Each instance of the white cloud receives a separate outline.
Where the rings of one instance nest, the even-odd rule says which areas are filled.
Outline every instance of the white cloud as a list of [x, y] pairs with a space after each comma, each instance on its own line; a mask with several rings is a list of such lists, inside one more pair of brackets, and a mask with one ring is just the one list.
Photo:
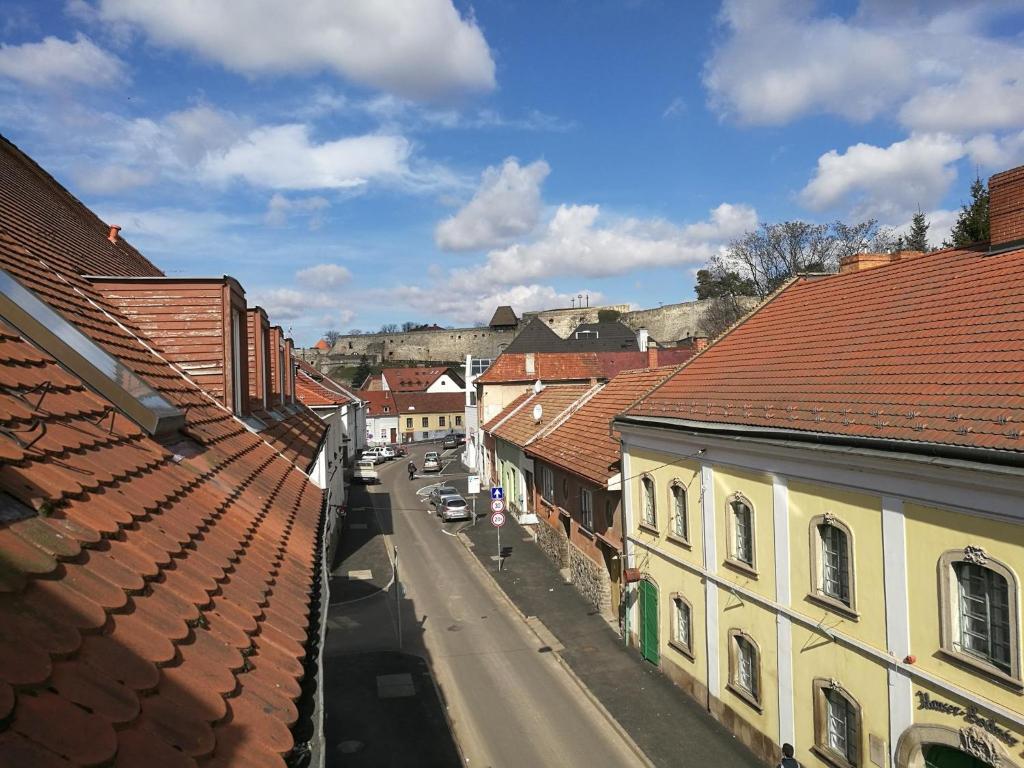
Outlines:
[[121, 225], [122, 229], [120, 234], [136, 246], [150, 244], [158, 247], [172, 245], [197, 244], [207, 244], [231, 227], [248, 224], [245, 218], [205, 210], [201, 211], [170, 207], [158, 207], [150, 209], [99, 209], [99, 213], [105, 222]]
[[330, 204], [326, 198], [319, 196], [315, 196], [304, 198], [289, 198], [279, 193], [275, 193], [268, 202], [268, 207], [264, 217], [265, 222], [272, 226], [282, 226], [286, 225], [290, 217], [296, 215], [308, 217], [308, 228], [314, 230], [319, 228], [323, 225], [325, 213]]
[[1024, 131], [1000, 137], [990, 134], [984, 134], [973, 138], [967, 142], [967, 148], [973, 161], [978, 164], [990, 169], [1001, 170], [1016, 166], [1024, 163]]
[[828, 113], [859, 121], [894, 115], [911, 131], [959, 133], [1019, 127], [1024, 113], [1024, 85], [1019, 74], [1024, 70], [1024, 51], [1019, 38], [992, 36], [988, 30], [1000, 28], [1004, 15], [1013, 13], [1013, 3], [898, 3], [863, 0], [850, 16], [816, 14], [821, 4], [806, 0], [726, 0], [720, 16], [725, 35], [708, 61], [703, 76], [713, 107], [721, 114], [749, 124], [782, 124], [807, 114]]
[[253, 185], [275, 189], [317, 189], [346, 188], [364, 185], [371, 179], [384, 176], [398, 177], [404, 173], [411, 148], [408, 141], [398, 136], [367, 135], [343, 138], [318, 144], [311, 141], [308, 126], [301, 124], [258, 127], [226, 150], [209, 152], [201, 163], [201, 172], [208, 180], [219, 182], [241, 179]]
[[604, 298], [601, 293], [584, 288], [575, 291], [561, 292], [550, 286], [538, 284], [523, 284], [503, 287], [473, 294], [468, 297], [451, 291], [437, 291], [419, 286], [401, 285], [388, 294], [389, 299], [397, 299], [405, 305], [426, 313], [440, 314], [460, 323], [488, 322], [497, 305], [511, 305], [518, 313], [560, 307], [568, 307], [579, 293], [590, 296], [591, 304], [599, 304]]
[[542, 209], [540, 188], [551, 169], [543, 159], [522, 167], [515, 158], [507, 158], [501, 168], [489, 167], [485, 170], [479, 187], [471, 200], [453, 216], [441, 222], [435, 230], [435, 240], [439, 248], [456, 251], [475, 250], [505, 244], [517, 237], [531, 232], [537, 225]]
[[80, 86], [112, 86], [127, 79], [126, 72], [120, 59], [96, 46], [91, 40], [79, 34], [73, 43], [49, 35], [40, 42], [17, 45], [0, 44], [0, 77], [8, 78], [33, 87], [48, 87], [64, 83]]
[[495, 87], [495, 65], [484, 35], [472, 17], [462, 18], [450, 0], [309, 0], [297, 4], [266, 0], [238, 3], [231, 0], [205, 0], [199, 13], [193, 0], [100, 0], [98, 10], [103, 20], [129, 23], [140, 27], [156, 44], [191, 50], [234, 71], [252, 75], [330, 71], [361, 84], [415, 98], [434, 98], [465, 91], [489, 91]]
[[716, 253], [726, 242], [757, 226], [756, 211], [745, 205], [722, 204], [711, 211], [709, 220], [680, 227], [662, 219], [614, 218], [602, 222], [600, 207], [593, 205], [563, 205], [559, 207], [543, 232], [536, 240], [489, 252], [485, 263], [477, 267], [452, 270], [450, 280], [452, 286], [465, 293], [485, 291], [490, 286], [562, 275], [601, 277], [627, 273], [635, 269], [703, 263]]
[[833, 209], [841, 205], [852, 205], [856, 216], [876, 217], [890, 223], [907, 218], [915, 209], [934, 206], [947, 191], [957, 174], [952, 164], [966, 154], [963, 143], [947, 134], [917, 135], [884, 148], [862, 143], [850, 147], [843, 153], [832, 150], [819, 157], [815, 175], [799, 194], [802, 202], [810, 208], [819, 211]]
[[285, 287], [283, 288], [256, 289], [251, 292], [249, 300], [250, 306], [262, 306], [267, 313], [271, 323], [276, 324], [297, 320], [301, 326], [308, 327], [313, 324], [328, 325], [348, 323], [354, 316], [352, 310], [343, 307], [337, 297], [318, 291], [305, 291]]
[[348, 282], [352, 276], [350, 270], [343, 266], [329, 263], [321, 264], [302, 269], [295, 273], [297, 282], [310, 288], [336, 288]]

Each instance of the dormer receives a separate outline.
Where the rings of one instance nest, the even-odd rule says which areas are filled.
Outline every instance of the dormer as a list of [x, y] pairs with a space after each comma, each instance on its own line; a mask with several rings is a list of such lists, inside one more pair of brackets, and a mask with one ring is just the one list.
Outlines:
[[284, 366], [285, 376], [284, 385], [285, 401], [287, 405], [294, 405], [296, 401], [295, 398], [295, 388], [296, 366], [294, 360], [294, 341], [290, 338], [284, 338], [285, 348], [285, 368]]
[[240, 417], [250, 413], [248, 395], [247, 327], [245, 294], [240, 284], [230, 276], [208, 278], [89, 276], [88, 280], [110, 303], [116, 307], [149, 339], [160, 354], [180, 368], [201, 387]]
[[270, 372], [270, 401], [269, 405], [271, 410], [280, 409], [285, 405], [285, 394], [284, 371], [286, 371], [286, 353], [284, 332], [280, 326], [271, 326], [269, 330]]
[[247, 309], [248, 369], [249, 386], [248, 391], [251, 411], [267, 411], [271, 406], [271, 374], [270, 367], [271, 355], [269, 319], [266, 313], [260, 306]]

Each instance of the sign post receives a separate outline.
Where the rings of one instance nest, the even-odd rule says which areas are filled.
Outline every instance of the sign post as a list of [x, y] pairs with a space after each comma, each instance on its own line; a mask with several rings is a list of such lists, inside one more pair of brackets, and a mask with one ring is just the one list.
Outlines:
[[468, 478], [468, 482], [467, 493], [471, 496], [472, 512], [472, 524], [475, 528], [476, 521], [475, 502], [476, 497], [480, 492], [480, 479], [478, 475], [470, 475]]
[[500, 573], [502, 564], [502, 553], [500, 537], [501, 527], [505, 524], [504, 503], [501, 499], [496, 499], [491, 502], [492, 515], [491, 513], [491, 524], [497, 529], [497, 544], [498, 548], [497, 557], [497, 569]]

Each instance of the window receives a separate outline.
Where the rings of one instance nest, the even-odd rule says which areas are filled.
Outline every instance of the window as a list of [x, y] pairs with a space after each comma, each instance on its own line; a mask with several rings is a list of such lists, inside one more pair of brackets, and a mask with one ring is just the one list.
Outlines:
[[646, 476], [641, 479], [641, 487], [642, 491], [641, 496], [642, 512], [641, 523], [656, 529], [657, 523], [655, 501], [655, 488], [653, 478]]
[[438, 419], [438, 423], [440, 427], [442, 427], [446, 426], [446, 417], [444, 416], [439, 416]]
[[844, 612], [855, 610], [855, 598], [852, 547], [852, 531], [830, 512], [811, 519], [811, 569], [813, 582], [811, 598]]
[[384, 407], [383, 405], [383, 412], [385, 413], [389, 413], [390, 409], [390, 407], [385, 405]]
[[541, 466], [541, 474], [542, 496], [549, 503], [554, 503], [554, 476], [552, 470], [546, 466]]
[[994, 560], [980, 547], [969, 546], [964, 549], [947, 552], [940, 560], [940, 583], [943, 587], [940, 599], [943, 650], [956, 658], [1004, 680], [1009, 677], [1018, 687], [1020, 678], [1017, 618], [1018, 588], [1015, 576], [1005, 565]]
[[760, 711], [760, 660], [757, 646], [751, 637], [739, 630], [734, 630], [729, 631], [730, 643], [730, 681], [729, 686], [734, 693]]
[[672, 522], [670, 531], [673, 536], [684, 541], [688, 541], [688, 525], [686, 503], [686, 488], [676, 480], [670, 487], [670, 495]]
[[387, 430], [385, 429], [381, 429], [380, 432], [380, 437], [381, 439], [385, 439], [387, 435]]
[[692, 611], [690, 603], [681, 595], [677, 593], [672, 596], [672, 606], [673, 614], [671, 644], [692, 659]]
[[816, 679], [814, 683], [814, 718], [815, 740], [814, 751], [828, 763], [845, 768], [851, 768], [860, 765], [860, 725], [861, 711], [859, 705], [836, 680]]
[[461, 426], [462, 424], [462, 416], [458, 415], [457, 414], [454, 418], [455, 427], [456, 426]]
[[421, 420], [421, 426], [426, 429], [429, 425], [429, 417], [422, 417]]
[[406, 428], [410, 430], [413, 428], [413, 420], [411, 417], [407, 418], [406, 419]]
[[728, 522], [730, 531], [729, 544], [730, 549], [729, 560], [731, 564], [740, 566], [743, 570], [752, 571], [756, 568], [754, 536], [754, 518], [752, 504], [739, 493], [734, 493], [728, 503]]
[[582, 526], [590, 531], [594, 530], [593, 519], [592, 494], [589, 490], [580, 488], [580, 500], [581, 522]]

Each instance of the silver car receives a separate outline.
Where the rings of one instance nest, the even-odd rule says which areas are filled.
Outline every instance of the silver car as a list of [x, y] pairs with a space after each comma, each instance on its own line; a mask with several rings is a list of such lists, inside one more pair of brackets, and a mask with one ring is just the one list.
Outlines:
[[465, 499], [460, 496], [446, 496], [440, 502], [437, 507], [439, 517], [444, 522], [455, 520], [471, 519], [471, 511]]
[[437, 506], [444, 497], [455, 496], [459, 496], [459, 493], [457, 489], [451, 486], [443, 485], [439, 485], [434, 488], [431, 491], [428, 498], [430, 505]]
[[441, 468], [441, 463], [439, 453], [432, 451], [426, 453], [424, 458], [423, 469], [424, 473], [430, 471], [440, 472]]

